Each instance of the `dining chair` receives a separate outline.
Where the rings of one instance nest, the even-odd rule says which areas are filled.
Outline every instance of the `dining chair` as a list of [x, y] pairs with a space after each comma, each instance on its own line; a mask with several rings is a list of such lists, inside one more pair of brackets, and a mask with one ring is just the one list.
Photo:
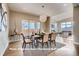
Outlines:
[[21, 34], [23, 38], [23, 41], [22, 48], [26, 48], [26, 45], [29, 44], [29, 45], [33, 43], [32, 42], [31, 39], [26, 38], [22, 32]]
[[41, 40], [39, 40], [39, 43], [43, 44], [42, 45], [42, 49], [45, 43], [46, 44], [48, 48], [48, 34], [45, 34], [41, 36]]
[[51, 33], [50, 36], [50, 41], [49, 39], [50, 43], [50, 47], [52, 42], [56, 47], [56, 38], [57, 34], [55, 33]]

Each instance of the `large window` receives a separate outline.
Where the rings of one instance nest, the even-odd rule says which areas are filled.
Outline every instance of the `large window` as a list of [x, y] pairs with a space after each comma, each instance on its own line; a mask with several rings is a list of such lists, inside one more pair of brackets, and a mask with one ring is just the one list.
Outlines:
[[23, 20], [22, 23], [22, 29], [40, 29], [40, 22], [30, 22]]

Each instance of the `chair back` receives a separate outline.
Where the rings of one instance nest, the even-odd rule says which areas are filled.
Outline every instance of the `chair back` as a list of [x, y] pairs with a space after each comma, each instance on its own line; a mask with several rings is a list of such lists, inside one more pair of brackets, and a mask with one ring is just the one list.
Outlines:
[[47, 42], [48, 40], [48, 34], [44, 34], [43, 38], [43, 42]]
[[56, 35], [56, 33], [52, 33], [51, 36], [51, 40], [55, 40], [56, 38], [57, 33]]

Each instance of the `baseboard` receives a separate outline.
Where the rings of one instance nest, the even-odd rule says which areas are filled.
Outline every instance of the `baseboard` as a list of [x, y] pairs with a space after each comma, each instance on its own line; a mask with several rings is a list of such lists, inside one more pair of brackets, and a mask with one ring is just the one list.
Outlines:
[[10, 40], [9, 43], [14, 42], [20, 41], [22, 40]]

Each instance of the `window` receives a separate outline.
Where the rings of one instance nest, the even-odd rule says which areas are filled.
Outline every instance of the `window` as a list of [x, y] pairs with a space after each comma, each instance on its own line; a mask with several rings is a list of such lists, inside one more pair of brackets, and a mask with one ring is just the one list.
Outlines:
[[28, 22], [26, 21], [22, 21], [22, 29], [28, 29]]
[[30, 22], [23, 20], [22, 23], [22, 29], [40, 29], [40, 22]]
[[65, 28], [66, 26], [66, 24], [65, 23], [61, 23], [61, 28]]
[[69, 27], [67, 28], [72, 27], [72, 23], [71, 22], [67, 22], [67, 27]]
[[61, 23], [61, 28], [71, 28], [72, 26], [72, 22], [63, 22], [65, 23]]
[[32, 22], [30, 22], [28, 26], [29, 26], [29, 29], [35, 29], [35, 24]]
[[36, 25], [36, 29], [40, 29], [40, 22], [37, 22]]
[[51, 23], [50, 25], [51, 31], [56, 31], [57, 25], [57, 23]]

